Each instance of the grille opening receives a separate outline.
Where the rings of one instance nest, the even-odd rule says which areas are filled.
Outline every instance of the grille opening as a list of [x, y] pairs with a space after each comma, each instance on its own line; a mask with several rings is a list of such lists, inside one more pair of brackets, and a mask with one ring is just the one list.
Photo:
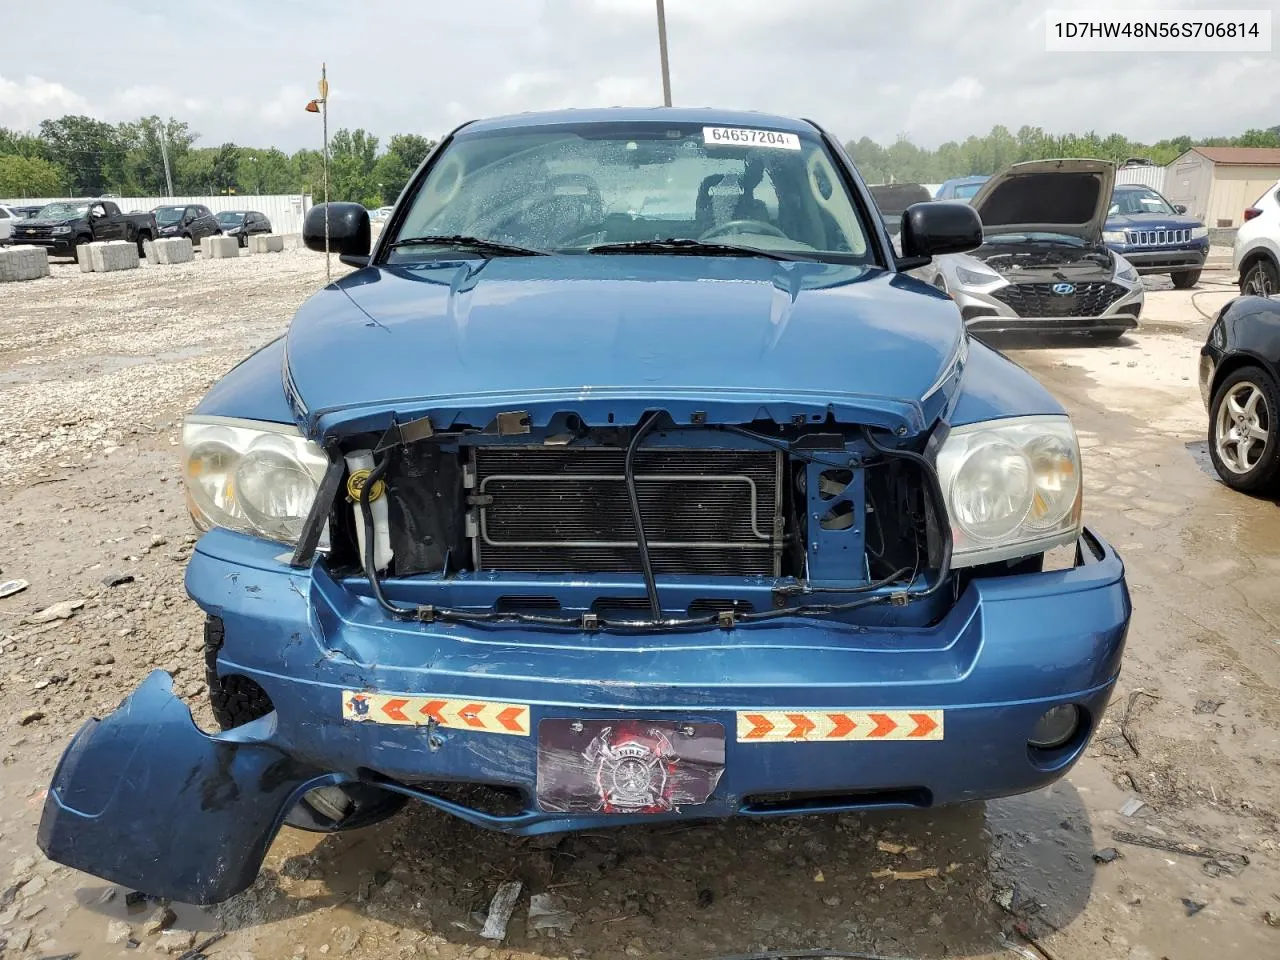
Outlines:
[[529, 596], [511, 595], [499, 597], [494, 605], [494, 609], [499, 612], [514, 612], [518, 613], [531, 612], [557, 611], [561, 609], [561, 604], [556, 598], [547, 596]]
[[645, 597], [601, 597], [592, 602], [591, 611], [600, 616], [606, 617], [610, 616], [643, 614], [647, 615], [650, 611], [649, 600]]
[[849, 792], [801, 792], [795, 791], [747, 795], [744, 799], [741, 810], [750, 813], [775, 813], [798, 812], [827, 808], [853, 809], [867, 807], [902, 807], [925, 808], [932, 806], [932, 795], [928, 789], [921, 787]]
[[[1125, 293], [1125, 289], [1114, 283], [1090, 281], [1070, 284], [1038, 283], [1014, 284], [995, 291], [990, 295], [1008, 304], [1020, 317], [1087, 317], [1098, 316]], [[1067, 293], [1057, 293], [1054, 288], [1066, 286], [1073, 288]]]
[[749, 601], [734, 599], [699, 598], [693, 601], [688, 608], [689, 616], [702, 616], [710, 614], [718, 614], [723, 612], [746, 613], [755, 612], [756, 608], [754, 604]]

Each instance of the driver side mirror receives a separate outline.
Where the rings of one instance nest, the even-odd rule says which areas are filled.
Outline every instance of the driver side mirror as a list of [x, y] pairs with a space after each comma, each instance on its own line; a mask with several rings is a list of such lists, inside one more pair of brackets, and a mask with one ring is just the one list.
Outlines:
[[349, 265], [359, 267], [368, 265], [371, 246], [371, 230], [368, 212], [361, 204], [348, 202], [331, 202], [314, 206], [307, 212], [303, 227], [303, 242], [308, 249], [320, 252], [325, 252], [325, 223], [328, 219], [328, 231], [329, 249], [338, 253], [341, 261]]
[[1173, 207], [1178, 214], [1186, 214], [1187, 208], [1185, 204], [1177, 204]]
[[954, 201], [927, 201], [911, 205], [902, 215], [900, 236], [902, 255], [895, 259], [899, 270], [909, 270], [928, 264], [936, 255], [965, 252], [981, 246], [983, 239], [982, 223], [976, 211], [966, 203]]

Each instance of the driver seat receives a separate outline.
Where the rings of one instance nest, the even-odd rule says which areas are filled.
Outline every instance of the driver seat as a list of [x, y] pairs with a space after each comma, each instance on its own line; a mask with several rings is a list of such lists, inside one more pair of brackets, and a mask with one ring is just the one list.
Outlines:
[[746, 193], [742, 186], [740, 177], [735, 174], [714, 174], [704, 178], [700, 185], [695, 206], [695, 223], [699, 233], [704, 233], [712, 228], [731, 221], [744, 219], [771, 222], [767, 207], [764, 202]]

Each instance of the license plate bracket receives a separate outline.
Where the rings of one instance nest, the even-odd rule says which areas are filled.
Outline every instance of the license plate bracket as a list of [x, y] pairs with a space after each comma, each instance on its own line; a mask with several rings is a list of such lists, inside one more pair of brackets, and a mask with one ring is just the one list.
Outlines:
[[634, 719], [547, 719], [538, 723], [536, 798], [538, 807], [545, 812], [624, 814], [660, 813], [705, 803], [717, 787], [725, 766], [725, 730], [721, 723]]

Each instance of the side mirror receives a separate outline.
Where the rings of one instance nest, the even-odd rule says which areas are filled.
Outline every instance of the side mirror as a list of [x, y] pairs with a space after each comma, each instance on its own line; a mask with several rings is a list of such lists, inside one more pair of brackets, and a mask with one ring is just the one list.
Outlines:
[[1182, 204], [1177, 204], [1173, 207], [1178, 214], [1186, 214], [1187, 210], [1186, 205]]
[[966, 203], [953, 201], [929, 201], [912, 204], [902, 215], [900, 235], [902, 254], [897, 260], [898, 268], [907, 270], [926, 265], [936, 255], [964, 252], [981, 246], [983, 239], [982, 223], [976, 211]]
[[371, 245], [371, 232], [368, 212], [361, 204], [346, 202], [332, 202], [327, 204], [317, 204], [308, 211], [303, 224], [303, 242], [308, 249], [320, 252], [325, 252], [325, 221], [328, 220], [329, 250], [338, 253], [342, 262], [354, 266], [364, 266], [368, 264]]

